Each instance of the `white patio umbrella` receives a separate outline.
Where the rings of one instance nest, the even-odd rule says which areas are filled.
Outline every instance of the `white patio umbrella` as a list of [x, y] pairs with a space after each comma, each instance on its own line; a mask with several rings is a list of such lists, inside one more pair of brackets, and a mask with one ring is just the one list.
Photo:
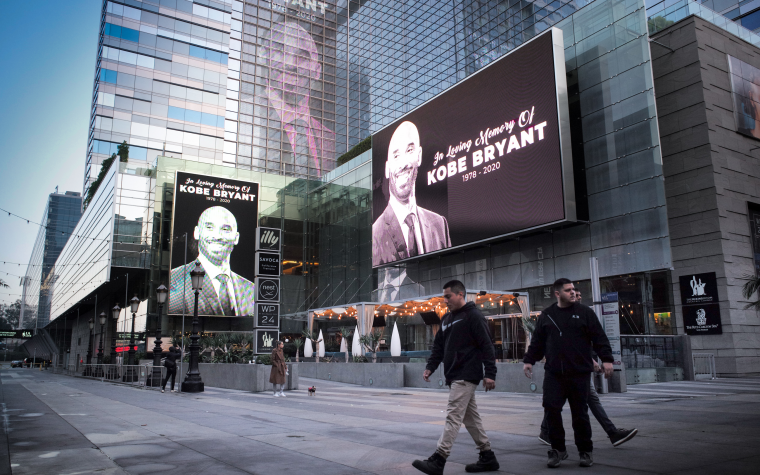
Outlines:
[[320, 330], [318, 338], [319, 343], [318, 344], [318, 355], [320, 358], [325, 356], [325, 345], [322, 330]]
[[397, 322], [395, 322], [392, 333], [390, 349], [391, 355], [392, 357], [401, 356], [401, 346], [400, 339], [397, 326]]
[[353, 336], [351, 352], [353, 356], [357, 356], [361, 355], [361, 348], [360, 344], [359, 335], [358, 325], [357, 325], [353, 334]]

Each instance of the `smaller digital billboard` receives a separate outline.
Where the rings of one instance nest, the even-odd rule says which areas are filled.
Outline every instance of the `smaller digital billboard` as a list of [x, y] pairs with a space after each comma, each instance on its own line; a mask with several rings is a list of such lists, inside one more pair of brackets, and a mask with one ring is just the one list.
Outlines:
[[[254, 281], [256, 266], [256, 252], [259, 187], [258, 183], [177, 171], [175, 183], [170, 264], [169, 314], [193, 314], [195, 297], [191, 281], [191, 273], [198, 262], [205, 273], [198, 302], [198, 315], [205, 316], [252, 317], [255, 312]], [[188, 238], [188, 255], [186, 264], [183, 240], [178, 238], [186, 233]]]
[[373, 207], [372, 258], [374, 267], [385, 266], [401, 261], [539, 228], [576, 220], [566, 77], [562, 31], [555, 27], [543, 33], [375, 133], [372, 138]]
[[731, 82], [731, 89], [733, 100], [736, 129], [738, 133], [760, 140], [760, 69], [729, 55], [728, 60]]

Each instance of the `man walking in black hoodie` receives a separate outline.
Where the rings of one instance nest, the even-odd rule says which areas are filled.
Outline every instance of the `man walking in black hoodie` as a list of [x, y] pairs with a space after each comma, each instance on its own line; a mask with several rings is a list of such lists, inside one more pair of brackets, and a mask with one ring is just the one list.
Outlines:
[[551, 444], [547, 465], [551, 468], [559, 467], [561, 461], [568, 457], [565, 444], [565, 434], [561, 414], [565, 402], [569, 401], [576, 444], [580, 455], [580, 465], [587, 468], [593, 465], [590, 421], [588, 414], [589, 379], [593, 369], [592, 348], [602, 360], [605, 377], [609, 378], [613, 371], [613, 359], [610, 344], [598, 318], [592, 309], [576, 302], [574, 285], [569, 279], [561, 278], [554, 282], [554, 291], [558, 301], [540, 314], [528, 349], [524, 357], [524, 373], [528, 378], [532, 378], [532, 365], [546, 356], [543, 390], [543, 405], [549, 426], [549, 437]]
[[494, 389], [496, 372], [494, 349], [485, 318], [473, 302], [466, 302], [466, 291], [464, 285], [459, 280], [452, 280], [444, 285], [444, 300], [450, 312], [443, 317], [440, 329], [435, 337], [433, 349], [422, 378], [427, 382], [442, 361], [446, 383], [450, 388], [445, 425], [435, 453], [426, 460], [415, 460], [412, 466], [425, 473], [431, 475], [441, 475], [454, 442], [463, 423], [475, 442], [480, 452], [479, 461], [465, 466], [466, 472], [482, 472], [499, 470], [499, 466], [482, 425], [475, 400], [475, 390], [482, 379], [485, 391]]

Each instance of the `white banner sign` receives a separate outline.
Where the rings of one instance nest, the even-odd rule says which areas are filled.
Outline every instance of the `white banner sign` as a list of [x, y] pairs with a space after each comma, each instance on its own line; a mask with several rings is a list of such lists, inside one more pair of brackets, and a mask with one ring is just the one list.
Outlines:
[[620, 327], [619, 320], [619, 304], [617, 300], [619, 294], [615, 293], [610, 293], [602, 294], [602, 318], [605, 331], [610, 343], [614, 360], [613, 367], [616, 371], [622, 369], [621, 355]]

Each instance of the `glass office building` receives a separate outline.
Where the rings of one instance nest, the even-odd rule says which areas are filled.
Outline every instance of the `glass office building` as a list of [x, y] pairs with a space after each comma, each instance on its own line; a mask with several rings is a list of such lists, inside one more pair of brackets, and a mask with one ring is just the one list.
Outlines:
[[[102, 163], [125, 141], [130, 145], [128, 163], [116, 163], [106, 175], [79, 225], [83, 234], [97, 239], [68, 244], [57, 264], [68, 291], [57, 286], [52, 317], [82, 318], [75, 330], [86, 335], [86, 319], [137, 294], [147, 302], [138, 319], [138, 331], [156, 329], [155, 289], [169, 277], [169, 250], [183, 238], [170, 235], [175, 170], [254, 181], [261, 185], [258, 224], [283, 230], [281, 332], [297, 335], [312, 322], [332, 336], [338, 326], [357, 322], [350, 314], [335, 320], [308, 311], [356, 303], [413, 300], [439, 293], [446, 280], [461, 279], [469, 289], [521, 292], [529, 308], [492, 307], [487, 314], [503, 318], [541, 310], [553, 302], [551, 283], [560, 276], [576, 281], [587, 302], [591, 297], [589, 257], [598, 258], [602, 291], [619, 293], [621, 334], [636, 336], [679, 334], [672, 277], [673, 261], [649, 35], [705, 6], [688, 1], [647, 5], [643, 0], [494, 0], [442, 2], [271, 0], [116, 0], [104, 1], [84, 189], [93, 183]], [[561, 30], [564, 42], [578, 222], [372, 270], [372, 191], [383, 178], [372, 176], [370, 151], [339, 165], [338, 157], [375, 132], [553, 26]], [[432, 334], [417, 317], [399, 321], [406, 351], [421, 350]], [[502, 335], [505, 358], [518, 357], [526, 334], [507, 319], [491, 328]], [[204, 322], [204, 331], [248, 331], [253, 322]], [[183, 328], [180, 318], [163, 316], [163, 334], [176, 334]], [[729, 24], [722, 27], [753, 43], [759, 37], [714, 13]], [[118, 331], [127, 331], [127, 315], [119, 320]]]
[[19, 328], [44, 328], [50, 320], [50, 307], [56, 281], [54, 266], [60, 254], [71, 235], [81, 216], [82, 197], [79, 192], [68, 191], [62, 194], [57, 192], [49, 194], [48, 201], [40, 222], [42, 225], [38, 233], [23, 281], [23, 316], [19, 322]]
[[[654, 313], [667, 314], [672, 300], [646, 290], [669, 280], [670, 252], [644, 1], [637, 0], [547, 1], [413, 2], [297, 2], [148, 0], [104, 2], [85, 189], [97, 174], [99, 164], [125, 140], [130, 146], [130, 163], [143, 163], [146, 169], [156, 167], [159, 154], [188, 162], [187, 169], [230, 169], [229, 174], [250, 173], [281, 185], [268, 204], [263, 192], [259, 224], [285, 229], [288, 297], [282, 313], [299, 314], [311, 308], [354, 301], [412, 297], [439, 292], [442, 282], [459, 277], [470, 287], [531, 291], [533, 310], [540, 310], [548, 300], [546, 287], [562, 274], [577, 280], [589, 279], [588, 257], [599, 257], [601, 276], [616, 276], [630, 292], [630, 328], [642, 333], [670, 333], [671, 326], [655, 322]], [[563, 31], [570, 102], [572, 143], [581, 223], [385, 269], [371, 270], [370, 243], [372, 178], [366, 154], [337, 169], [335, 158], [372, 133], [552, 26]], [[127, 259], [139, 269], [152, 262], [151, 288], [155, 288], [164, 270], [155, 253], [168, 242], [165, 226], [155, 227], [158, 215], [164, 224], [171, 217], [160, 208], [126, 217], [118, 229], [141, 228], [140, 243], [115, 238], [114, 260]], [[168, 188], [150, 184], [152, 194], [167, 193]]]

